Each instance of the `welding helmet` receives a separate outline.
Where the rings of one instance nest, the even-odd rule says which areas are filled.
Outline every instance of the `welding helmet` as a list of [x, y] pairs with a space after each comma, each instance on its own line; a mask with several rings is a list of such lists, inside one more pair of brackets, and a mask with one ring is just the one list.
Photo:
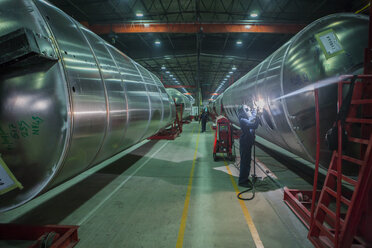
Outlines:
[[243, 114], [249, 117], [250, 111], [249, 106], [248, 106], [244, 104], [242, 105], [240, 105], [238, 110], [238, 114]]

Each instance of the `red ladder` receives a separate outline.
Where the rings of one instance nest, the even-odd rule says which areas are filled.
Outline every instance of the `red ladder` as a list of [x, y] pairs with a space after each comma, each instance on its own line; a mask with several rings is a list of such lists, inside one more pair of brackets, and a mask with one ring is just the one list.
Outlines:
[[[351, 103], [344, 126], [348, 134], [348, 147], [357, 144], [361, 150], [355, 155], [345, 154], [342, 150], [342, 134], [341, 121], [337, 121], [338, 129], [338, 150], [333, 153], [328, 171], [310, 227], [308, 238], [313, 243], [315, 247], [351, 247], [355, 241], [359, 241], [359, 247], [363, 247], [363, 242], [360, 241], [357, 236], [358, 227], [361, 223], [361, 216], [366, 213], [368, 201], [368, 197], [372, 191], [372, 117], [371, 113], [372, 103], [372, 75], [360, 75], [355, 85]], [[351, 83], [348, 81], [342, 81], [338, 83], [338, 110], [342, 103], [342, 90], [344, 85]], [[344, 173], [346, 163], [358, 171], [357, 177], [353, 177], [349, 176]]]

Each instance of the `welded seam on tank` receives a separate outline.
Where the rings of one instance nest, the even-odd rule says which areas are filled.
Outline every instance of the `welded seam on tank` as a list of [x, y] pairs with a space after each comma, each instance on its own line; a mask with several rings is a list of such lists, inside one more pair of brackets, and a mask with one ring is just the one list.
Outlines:
[[[287, 58], [289, 51], [293, 44], [298, 38], [301, 34], [309, 29], [315, 25], [313, 24], [314, 25], [309, 25], [307, 26], [298, 33], [291, 39], [288, 42], [288, 46], [283, 56], [281, 67], [280, 80], [280, 84], [282, 96], [284, 95], [284, 88], [283, 84], [284, 76], [284, 64]], [[297, 134], [294, 130], [293, 128], [293, 124], [290, 120], [289, 117], [289, 113], [287, 107], [286, 101], [287, 100], [283, 99], [279, 102], [281, 102], [285, 115], [284, 115], [287, 121], [289, 127], [292, 133], [296, 139], [297, 143], [312, 162], [316, 162], [313, 158], [309, 153], [300, 140]], [[318, 23], [317, 21], [316, 24]]]
[[87, 165], [85, 169], [91, 167], [95, 160], [98, 156], [100, 153], [102, 149], [107, 135], [107, 131], [108, 127], [110, 124], [110, 112], [108, 96], [106, 85], [99, 62], [95, 53], [88, 39], [85, 35], [83, 31], [81, 29], [80, 24], [76, 22], [73, 18], [70, 17], [71, 21], [74, 22], [81, 35], [83, 36], [90, 49], [93, 56], [93, 58], [96, 63], [97, 68], [100, 76], [102, 85], [104, 90], [105, 99], [106, 107], [106, 119], [104, 128], [103, 133], [103, 135], [99, 144], [99, 147], [92, 159]]
[[[59, 175], [63, 168], [65, 164], [65, 160], [70, 151], [73, 133], [74, 121], [73, 115], [72, 113], [74, 108], [73, 105], [72, 97], [69, 79], [67, 73], [66, 68], [60, 48], [56, 38], [53, 32], [53, 30], [44, 16], [42, 11], [39, 10], [36, 0], [32, 0], [35, 7], [34, 8], [42, 19], [44, 23], [47, 28], [47, 32], [50, 34], [52, 43], [53, 43], [55, 52], [59, 59], [59, 63], [60, 71], [64, 77], [64, 81], [66, 82], [65, 92], [67, 96], [68, 105], [67, 114], [67, 123], [70, 123], [70, 128], [66, 132], [66, 137], [63, 150], [61, 155], [55, 167], [56, 169], [53, 174], [45, 184], [42, 188], [41, 193], [45, 189], [47, 189], [53, 180], [55, 178]], [[41, 192], [39, 192], [34, 195], [31, 199]], [[52, 6], [48, 3], [42, 2], [50, 6]], [[65, 126], [69, 127], [69, 125]]]
[[[278, 128], [274, 118], [272, 118], [272, 112], [270, 106], [270, 104], [267, 105], [269, 106], [267, 106], [270, 111], [270, 116], [271, 120], [273, 123], [276, 129], [277, 131], [278, 129]], [[272, 54], [269, 63], [267, 67], [269, 68], [275, 56], [281, 48], [279, 48]], [[290, 149], [290, 147], [284, 138], [280, 133], [281, 132], [274, 132], [280, 134], [278, 135], [284, 144], [286, 144], [288, 149]], [[266, 82], [266, 78], [267, 70], [266, 68], [265, 76], [265, 80]], [[266, 85], [265, 83], [264, 86], [265, 91], [267, 90]], [[270, 130], [270, 132], [273, 132], [273, 130]], [[267, 121], [265, 120], [264, 120], [265, 122]], [[264, 119], [263, 117], [262, 119]]]
[[137, 68], [137, 63], [131, 60], [131, 63], [134, 65], [142, 79], [142, 83], [143, 82], [145, 87], [148, 100], [149, 106], [149, 117], [147, 125], [145, 131], [139, 140], [142, 140], [147, 133], [150, 126], [150, 125], [152, 118], [152, 108], [151, 101], [148, 89], [145, 81], [144, 78], [141, 73], [138, 67]]
[[130, 175], [123, 181], [108, 195], [102, 200], [82, 219], [76, 224], [79, 225], [79, 226], [83, 224], [100, 208], [120, 189], [134, 176], [135, 176], [137, 172], [141, 169], [155, 156], [171, 141], [166, 141], [160, 148], [149, 157], [148, 157], [146, 161], [145, 161]]
[[161, 120], [158, 126], [158, 128], [157, 132], [162, 128], [164, 119], [164, 105], [162, 97], [162, 92], [161, 92], [157, 82], [155, 81], [154, 77], [150, 71], [149, 73], [154, 82], [156, 87], [158, 90], [159, 95], [161, 103], [162, 114], [161, 115]]
[[[247, 224], [250, 231], [251, 235], [256, 247], [258, 248], [262, 248], [264, 247], [259, 235], [256, 227], [245, 203], [245, 201], [238, 199], [239, 203], [241, 207]], [[240, 191], [233, 177], [230, 169], [227, 163], [224, 158], [224, 163], [227, 170], [232, 183], [233, 187], [235, 191], [236, 195], [238, 195]]]
[[[130, 115], [129, 108], [129, 101], [127, 93], [127, 89], [125, 83], [125, 81], [122, 76], [121, 69], [118, 65], [117, 61], [116, 61], [114, 56], [111, 52], [109, 48], [107, 46], [109, 45], [104, 40], [100, 38], [103, 42], [106, 49], [108, 53], [111, 57], [117, 69], [117, 71], [120, 77], [120, 81], [121, 81], [125, 99], [126, 103], [125, 108], [126, 106], [126, 123], [125, 123], [122, 137], [120, 139], [119, 144], [122, 145], [122, 144], [125, 139], [129, 125], [129, 119]], [[119, 50], [114, 47], [111, 46], [112, 48], [120, 54], [122, 54]], [[117, 152], [123, 148], [121, 147], [114, 152]]]
[[182, 248], [183, 246], [184, 237], [186, 226], [187, 219], [189, 206], [191, 196], [191, 192], [194, 174], [198, 147], [200, 135], [200, 126], [199, 124], [198, 132], [193, 160], [193, 161], [188, 183], [186, 196], [183, 210], [181, 220], [180, 226], [177, 239], [176, 248]]

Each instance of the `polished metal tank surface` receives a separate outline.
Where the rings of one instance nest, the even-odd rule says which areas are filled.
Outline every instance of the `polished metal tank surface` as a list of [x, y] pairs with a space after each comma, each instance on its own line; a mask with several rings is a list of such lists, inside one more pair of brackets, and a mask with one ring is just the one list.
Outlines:
[[177, 105], [182, 105], [183, 109], [183, 113], [182, 117], [184, 118], [188, 118], [191, 114], [192, 106], [190, 99], [183, 94], [177, 90], [172, 88], [167, 88], [166, 90], [167, 92]]
[[[216, 109], [219, 115], [221, 103], [228, 118], [238, 125], [237, 112], [239, 105], [262, 101], [264, 105], [263, 112], [261, 117], [263, 125], [257, 130], [257, 134], [268, 140], [309, 161], [315, 161], [316, 136], [315, 131], [315, 108], [313, 87], [324, 86], [319, 89], [321, 144], [322, 144], [320, 157], [322, 165], [327, 167], [331, 154], [325, 146], [324, 138], [326, 131], [334, 124], [336, 113], [337, 89], [336, 83], [338, 75], [360, 73], [363, 67], [364, 50], [367, 46], [368, 24], [368, 18], [361, 15], [343, 13], [326, 16], [310, 24], [292, 38], [276, 51], [248, 73], [226, 89], [223, 95], [216, 99]], [[305, 90], [309, 85], [311, 90]]]
[[9, 169], [23, 186], [23, 190], [15, 189], [0, 196], [0, 212], [19, 206], [51, 188], [150, 136], [173, 121], [175, 117], [175, 108], [174, 103], [157, 77], [151, 73], [57, 8], [45, 1], [13, 0], [0, 1], [0, 38], [16, 30], [27, 30], [35, 34], [35, 40], [40, 39], [39, 49], [43, 52], [36, 59], [40, 60], [50, 56], [52, 62], [36, 63], [10, 70], [3, 67], [0, 77], [0, 100], [1, 104], [0, 119], [0, 152]]

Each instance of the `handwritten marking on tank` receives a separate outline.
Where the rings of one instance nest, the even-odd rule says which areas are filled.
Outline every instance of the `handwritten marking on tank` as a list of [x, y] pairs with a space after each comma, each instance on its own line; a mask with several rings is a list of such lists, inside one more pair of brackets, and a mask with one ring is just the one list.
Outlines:
[[11, 140], [18, 140], [22, 138], [26, 138], [32, 136], [36, 136], [40, 135], [41, 125], [44, 121], [41, 117], [34, 115], [32, 117], [31, 115], [31, 120], [21, 120], [14, 122], [8, 124], [8, 130], [0, 128], [0, 140], [1, 144], [5, 146], [8, 149], [6, 150], [10, 150], [14, 149], [14, 142]]
[[11, 142], [11, 138], [8, 133], [6, 133], [0, 126], [0, 132], [1, 144], [7, 147], [7, 150], [12, 150], [13, 148], [13, 142]]

